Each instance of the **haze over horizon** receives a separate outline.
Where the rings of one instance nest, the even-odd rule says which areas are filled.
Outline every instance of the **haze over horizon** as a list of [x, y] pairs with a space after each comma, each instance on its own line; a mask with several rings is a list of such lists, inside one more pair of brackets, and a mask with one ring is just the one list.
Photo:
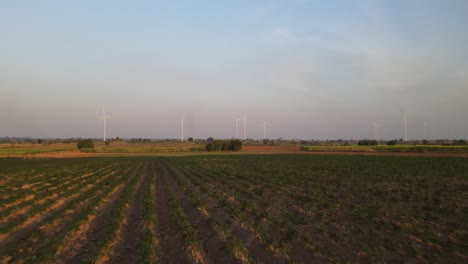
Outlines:
[[[337, 139], [361, 139], [374, 137], [373, 123], [378, 123], [380, 139], [403, 138], [403, 112], [408, 112], [408, 139], [468, 138], [468, 0], [373, 1], [369, 0], [329, 1], [302, 0], [246, 1], [5, 1], [0, 4], [0, 136], [55, 138], [88, 137], [98, 138], [102, 135], [101, 106], [111, 118], [107, 124], [107, 137], [136, 138], [180, 138], [180, 112], [187, 113], [184, 137], [205, 138], [234, 138], [235, 117], [247, 116], [247, 137], [263, 138], [263, 121], [272, 122], [268, 130], [268, 138]], [[243, 126], [239, 122], [239, 136]]]

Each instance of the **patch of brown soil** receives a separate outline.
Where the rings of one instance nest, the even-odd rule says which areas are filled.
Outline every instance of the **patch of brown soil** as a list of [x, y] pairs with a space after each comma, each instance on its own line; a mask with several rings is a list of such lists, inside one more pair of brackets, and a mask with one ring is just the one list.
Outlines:
[[[116, 202], [121, 196], [124, 189], [129, 187], [128, 185], [132, 177], [128, 177], [126, 182], [124, 185], [107, 203], [103, 204], [96, 217], [86, 233], [77, 240], [79, 241], [74, 241], [72, 252], [69, 252], [60, 256], [61, 263], [70, 263], [89, 262], [91, 258], [98, 257], [102, 260], [106, 259], [105, 249], [110, 249], [114, 246], [113, 241], [109, 244], [105, 245], [101, 248], [96, 247], [96, 241], [98, 241], [108, 234], [105, 234], [108, 223], [112, 216], [111, 214]], [[121, 222], [116, 234], [117, 240], [120, 236], [121, 228], [125, 222]], [[140, 170], [139, 166], [133, 168], [137, 171]], [[133, 186], [130, 188], [135, 188], [139, 185], [136, 183], [137, 186]]]
[[8, 222], [14, 218], [18, 216], [22, 215], [28, 212], [33, 206], [31, 205], [21, 208], [16, 210], [12, 212], [8, 215], [4, 217], [0, 220], [0, 223], [3, 224]]
[[[276, 255], [271, 251], [266, 249], [260, 241], [260, 238], [252, 230], [245, 226], [225, 212], [212, 197], [201, 191], [199, 187], [194, 185], [188, 177], [182, 174], [182, 176], [188, 186], [203, 202], [208, 207], [201, 209], [200, 213], [209, 215], [208, 209], [228, 226], [232, 227], [232, 235], [241, 242], [242, 242], [248, 251], [248, 256], [256, 263], [282, 263], [287, 262], [278, 255]], [[216, 190], [216, 186], [206, 181], [206, 187], [212, 191]]]
[[[88, 184], [86, 187], [81, 189], [77, 192], [73, 194], [66, 198], [60, 198], [55, 202], [44, 210], [33, 215], [26, 219], [26, 221], [19, 225], [13, 228], [8, 234], [2, 235], [6, 237], [12, 239], [20, 235], [28, 230], [33, 229], [40, 225], [42, 221], [51, 215], [56, 211], [60, 211], [67, 203], [79, 197], [81, 193], [85, 192], [95, 186], [95, 184]], [[51, 200], [59, 198], [59, 193], [56, 192], [44, 198], [37, 201], [34, 205], [40, 205], [45, 203]], [[18, 210], [14, 212], [8, 219], [9, 220], [17, 216], [27, 213], [27, 209], [29, 209], [33, 206], [29, 206], [23, 210]], [[113, 174], [107, 174], [107, 176], [98, 180], [97, 183], [101, 182]]]
[[113, 189], [103, 201], [93, 209], [94, 212], [90, 213], [87, 217], [87, 221], [82, 223], [78, 228], [78, 229], [71, 234], [66, 237], [61, 246], [57, 249], [56, 254], [60, 260], [60, 256], [71, 256], [79, 252], [74, 250], [79, 246], [79, 241], [83, 241], [86, 235], [90, 229], [94, 222], [96, 218], [96, 214], [104, 210], [104, 206], [105, 207], [109, 206], [107, 204], [111, 203], [115, 200], [119, 193], [123, 190], [124, 184], [121, 184]]
[[59, 152], [54, 152], [44, 153], [32, 154], [23, 156], [21, 157], [34, 158], [73, 158], [88, 157], [92, 157], [96, 155], [93, 153], [86, 153], [78, 151], [61, 151]]
[[148, 180], [149, 175], [145, 170], [145, 175], [141, 176], [139, 184], [136, 189], [134, 199], [127, 212], [125, 220], [121, 226], [120, 231], [120, 236], [113, 241], [112, 245], [108, 246], [113, 250], [106, 250], [107, 252], [105, 260], [111, 263], [137, 263], [141, 262], [137, 254], [138, 250], [138, 242], [142, 233], [143, 227], [144, 193], [144, 188], [145, 184]]
[[20, 189], [29, 189], [33, 186], [35, 185], [33, 184], [27, 184], [23, 185]]
[[8, 204], [5, 204], [2, 209], [4, 210], [10, 208], [8, 207], [16, 206], [21, 203], [26, 202], [33, 199], [36, 196], [33, 194], [29, 195], [27, 195], [27, 196], [21, 199], [20, 199]]
[[156, 205], [158, 224], [158, 235], [160, 244], [158, 260], [159, 263], [190, 263], [189, 259], [185, 252], [181, 236], [179, 233], [175, 224], [171, 217], [167, 199], [167, 195], [164, 188], [159, 173], [155, 172], [155, 183], [156, 201]]
[[206, 258], [209, 263], [238, 263], [231, 255], [224, 239], [221, 238], [220, 234], [213, 229], [210, 224], [209, 218], [205, 216], [197, 208], [193, 207], [192, 203], [181, 188], [170, 174], [167, 178], [169, 184], [174, 192], [176, 199], [179, 203], [192, 226], [197, 233], [199, 238], [203, 241], [204, 248], [204, 252], [199, 252], [195, 249], [188, 250], [195, 259], [195, 260], [202, 261]]

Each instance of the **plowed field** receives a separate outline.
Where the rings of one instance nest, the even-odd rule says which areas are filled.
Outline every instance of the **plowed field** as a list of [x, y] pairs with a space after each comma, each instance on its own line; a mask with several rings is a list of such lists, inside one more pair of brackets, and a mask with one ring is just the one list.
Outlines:
[[282, 154], [278, 155], [237, 155], [169, 157], [103, 157], [64, 159], [0, 159], [0, 263], [310, 263], [353, 262], [421, 262], [466, 263], [468, 259], [468, 162], [462, 158], [307, 155]]

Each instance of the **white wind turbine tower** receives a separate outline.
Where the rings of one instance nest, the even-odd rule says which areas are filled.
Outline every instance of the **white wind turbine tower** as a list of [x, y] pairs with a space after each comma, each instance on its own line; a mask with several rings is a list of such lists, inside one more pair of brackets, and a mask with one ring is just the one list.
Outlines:
[[105, 110], [104, 112], [104, 108], [102, 108], [102, 113], [101, 120], [103, 120], [103, 129], [104, 127], [103, 134], [103, 141], [106, 142], [106, 121], [107, 119], [111, 119], [111, 117], [106, 115]]
[[241, 121], [241, 118], [234, 118], [235, 120], [235, 139], [238, 139], [238, 121]]
[[272, 125], [271, 124], [270, 122], [263, 122], [263, 133], [264, 131], [263, 136], [264, 141], [266, 138], [266, 133], [267, 135], [266, 131], [267, 133], [266, 129], [268, 125]]
[[243, 139], [246, 140], [246, 117], [244, 114], [242, 118], [243, 120]]
[[424, 129], [423, 132], [423, 139], [426, 139], [427, 141], [427, 124], [426, 120], [423, 124], [424, 127], [422, 128]]
[[181, 113], [181, 141], [184, 141], [184, 113]]
[[374, 121], [373, 126], [374, 138], [377, 142], [379, 139], [379, 128], [377, 123], [375, 122]]
[[404, 115], [404, 141], [406, 142], [408, 140], [407, 137], [407, 113], [405, 110]]

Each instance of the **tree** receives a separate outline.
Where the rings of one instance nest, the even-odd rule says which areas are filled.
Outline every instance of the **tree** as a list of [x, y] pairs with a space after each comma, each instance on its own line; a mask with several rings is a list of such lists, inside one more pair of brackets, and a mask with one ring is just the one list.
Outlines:
[[453, 143], [453, 145], [459, 145], [463, 146], [468, 144], [466, 140], [461, 139], [459, 140], [455, 140]]
[[240, 150], [242, 146], [242, 142], [239, 140], [213, 140], [212, 142], [208, 143], [205, 147], [207, 151], [236, 151]]
[[188, 140], [189, 142], [193, 142], [193, 138], [191, 137], [189, 137]]
[[94, 148], [94, 144], [92, 140], [90, 139], [84, 139], [86, 140], [82, 140], [78, 142], [77, 147], [79, 149], [90, 148]]
[[209, 139], [208, 137], [206, 141], [209, 143], [211, 143], [215, 140], [211, 137], [209, 137]]
[[358, 143], [358, 145], [363, 146], [374, 146], [378, 144], [379, 143], [375, 140], [360, 140]]
[[237, 151], [241, 150], [242, 146], [242, 142], [240, 140], [236, 139], [237, 140], [233, 140], [229, 143], [231, 143], [231, 150], [236, 151]]

